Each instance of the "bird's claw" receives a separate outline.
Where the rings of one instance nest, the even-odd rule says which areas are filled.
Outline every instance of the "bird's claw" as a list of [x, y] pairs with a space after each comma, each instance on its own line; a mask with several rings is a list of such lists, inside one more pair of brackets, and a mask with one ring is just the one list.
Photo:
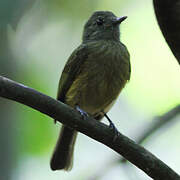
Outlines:
[[76, 110], [80, 113], [84, 120], [85, 119], [87, 119], [85, 118], [89, 116], [87, 112], [83, 111], [77, 104], [76, 106]]
[[113, 141], [115, 141], [119, 134], [118, 130], [115, 126], [114, 124], [107, 115], [108, 114], [104, 114], [104, 115], [108, 121], [109, 123], [109, 128], [113, 130], [114, 134]]

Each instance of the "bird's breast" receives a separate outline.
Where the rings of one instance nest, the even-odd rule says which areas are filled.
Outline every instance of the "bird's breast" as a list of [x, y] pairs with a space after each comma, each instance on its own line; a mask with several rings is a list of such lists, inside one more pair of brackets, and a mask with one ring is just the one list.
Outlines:
[[78, 104], [84, 110], [91, 114], [94, 114], [104, 109], [110, 105], [118, 96], [120, 92], [128, 80], [124, 78], [124, 68], [126, 68], [126, 62], [124, 65], [121, 53], [121, 48], [112, 46], [106, 46], [103, 44], [99, 48], [90, 53], [87, 60], [85, 61], [82, 69], [80, 74], [75, 80], [72, 85], [67, 94], [67, 101], [72, 104]]

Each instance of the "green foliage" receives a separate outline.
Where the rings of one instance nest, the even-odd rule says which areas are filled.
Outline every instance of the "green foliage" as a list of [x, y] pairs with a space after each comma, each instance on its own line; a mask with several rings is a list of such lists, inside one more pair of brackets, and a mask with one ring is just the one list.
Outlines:
[[64, 16], [71, 19], [71, 20], [77, 19], [75, 20], [85, 19], [83, 18], [88, 16], [87, 15], [91, 14], [91, 13], [95, 8], [97, 4], [97, 1], [95, 0], [90, 0], [92, 1], [86, 0], [79, 0], [75, 1], [67, 0], [55, 0], [51, 1], [47, 0], [44, 2], [48, 13], [51, 15], [54, 15], [55, 18], [59, 18], [59, 14], [61, 18], [63, 16]]
[[30, 0], [26, 1], [22, 0], [12, 0], [14, 1], [8, 0], [1, 0], [0, 3], [0, 26], [4, 26], [8, 24], [12, 25], [15, 29], [19, 21], [26, 11], [31, 8], [34, 3], [37, 0]]
[[[26, 106], [20, 105], [18, 106], [17, 115], [17, 120], [18, 126], [17, 137], [18, 151], [19, 157], [22, 157], [27, 155], [31, 156], [38, 155], [42, 155], [42, 154], [50, 151], [50, 146], [52, 150], [52, 141], [55, 137], [54, 138], [53, 130], [55, 126], [52, 120], [47, 116]], [[45, 85], [44, 79], [40, 76], [35, 78], [36, 74], [36, 73], [32, 74], [32, 71], [20, 71], [24, 74], [23, 79], [23, 81], [28, 83], [29, 86], [47, 94], [48, 94], [49, 89]], [[33, 64], [32, 67], [30, 68], [33, 68]], [[26, 70], [26, 67], [24, 67], [25, 69]]]

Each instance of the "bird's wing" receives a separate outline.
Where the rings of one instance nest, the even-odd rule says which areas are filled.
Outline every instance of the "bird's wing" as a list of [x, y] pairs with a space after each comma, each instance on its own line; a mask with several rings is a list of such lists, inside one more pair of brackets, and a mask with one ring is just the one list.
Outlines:
[[129, 73], [127, 79], [130, 80], [131, 74], [131, 68], [130, 55], [128, 51], [127, 52], [127, 58], [129, 59], [128, 64], [129, 62]]
[[131, 74], [131, 66], [130, 59], [130, 55], [126, 47], [123, 43], [121, 43], [122, 45], [122, 50], [121, 48], [122, 52], [122, 56], [125, 56], [122, 58], [124, 61], [124, 63], [126, 63], [129, 69], [129, 72], [128, 70], [129, 73], [125, 72], [125, 74], [124, 72], [126, 80], [130, 80]]
[[61, 77], [59, 83], [58, 91], [57, 95], [57, 99], [63, 102], [65, 101], [65, 97], [67, 92], [72, 84], [74, 80], [80, 72], [81, 70], [81, 68], [80, 68], [86, 59], [87, 59], [88, 55], [87, 49], [87, 45], [83, 44], [82, 44], [76, 49], [75, 49], [69, 58], [65, 66], [61, 75]]

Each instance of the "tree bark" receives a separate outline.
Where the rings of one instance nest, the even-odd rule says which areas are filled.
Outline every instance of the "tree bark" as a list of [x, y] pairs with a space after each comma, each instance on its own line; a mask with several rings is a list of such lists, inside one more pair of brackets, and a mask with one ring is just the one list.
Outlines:
[[80, 114], [72, 108], [56, 100], [33, 89], [3, 77], [0, 77], [0, 96], [6, 98], [13, 100], [31, 107], [39, 111], [76, 130], [104, 144], [123, 156], [129, 161], [142, 170], [151, 177], [156, 180], [180, 180], [180, 176], [164, 163], [148, 151], [127, 137], [118, 132], [118, 136], [112, 129], [106, 125], [88, 116], [85, 121]]

